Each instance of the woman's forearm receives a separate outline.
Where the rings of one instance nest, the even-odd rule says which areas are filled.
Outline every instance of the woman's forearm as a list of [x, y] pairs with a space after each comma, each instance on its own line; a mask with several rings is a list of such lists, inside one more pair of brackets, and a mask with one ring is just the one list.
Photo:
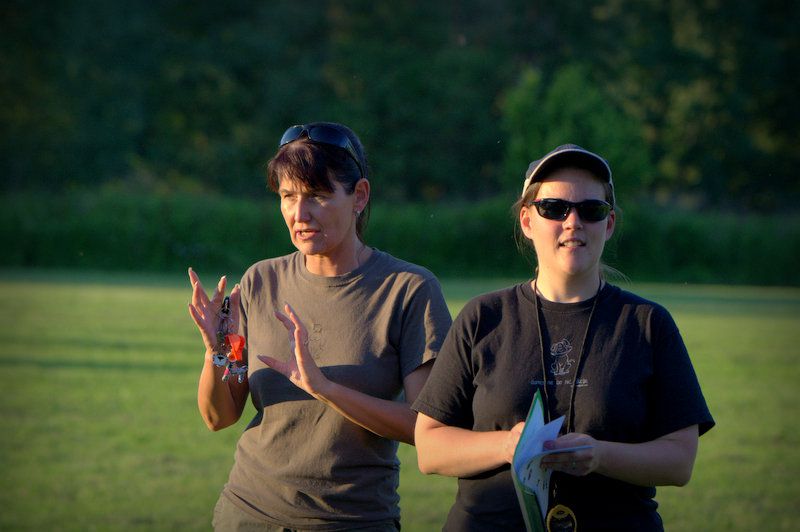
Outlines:
[[667, 485], [682, 486], [689, 483], [697, 451], [697, 426], [691, 426], [658, 439], [643, 443], [633, 444], [601, 441], [597, 442], [600, 456], [597, 473], [633, 484], [645, 486], [660, 486]]
[[248, 392], [248, 387], [246, 379], [243, 383], [238, 383], [236, 379], [230, 379], [226, 382], [222, 382], [223, 368], [215, 366], [211, 360], [211, 356], [207, 353], [199, 380], [197, 398], [199, 411], [204, 421], [210, 430], [217, 431], [234, 424], [238, 421], [242, 413]]
[[[564, 449], [564, 452], [551, 454], [544, 457], [541, 462], [543, 467], [578, 476], [595, 473], [640, 486], [685, 485], [690, 480], [698, 444], [698, 427], [693, 425], [647, 442], [637, 443], [623, 443], [597, 440], [586, 434], [578, 433], [571, 433], [545, 443], [546, 449]], [[583, 447], [574, 451], [566, 450], [573, 447]]]
[[479, 432], [441, 424], [422, 414], [419, 414], [416, 431], [416, 440], [419, 470], [425, 474], [437, 474], [456, 477], [469, 477], [511, 463], [515, 446], [519, 438], [519, 431], [499, 431]]
[[336, 383], [330, 381], [313, 396], [335, 410], [352, 422], [380, 436], [414, 445], [414, 427], [416, 414], [407, 403], [377, 398]]

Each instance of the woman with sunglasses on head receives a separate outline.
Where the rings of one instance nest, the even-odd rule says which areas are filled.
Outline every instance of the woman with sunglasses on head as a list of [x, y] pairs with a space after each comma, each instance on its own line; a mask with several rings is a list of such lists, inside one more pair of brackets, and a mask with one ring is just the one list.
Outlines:
[[[280, 208], [296, 251], [286, 256], [261, 261], [250, 267], [225, 301], [226, 280], [223, 276], [209, 299], [196, 274], [190, 269], [193, 295], [189, 310], [203, 337], [206, 355], [198, 390], [198, 406], [209, 429], [218, 430], [238, 422], [249, 393], [257, 412], [239, 439], [233, 468], [213, 513], [215, 530], [346, 530], [383, 531], [399, 529], [397, 441], [413, 444], [416, 413], [409, 406], [420, 390], [452, 321], [438, 282], [430, 272], [365, 244], [362, 236], [370, 201], [367, 160], [358, 137], [345, 125], [323, 122], [290, 127], [283, 135], [277, 152], [268, 164], [268, 185], [280, 198]], [[243, 339], [242, 361], [230, 364], [220, 352], [232, 351], [232, 339]], [[246, 378], [224, 378], [241, 368], [247, 363]], [[222, 316], [228, 329], [218, 336]]]
[[605, 282], [600, 259], [606, 242], [614, 233], [616, 214], [610, 167], [602, 157], [574, 145], [564, 145], [529, 166], [521, 196], [513, 208], [525, 241], [533, 245], [538, 265], [533, 280], [475, 298], [464, 307], [451, 328], [427, 382], [412, 408], [418, 411], [416, 441], [420, 471], [459, 477], [459, 490], [444, 530], [525, 530], [525, 525], [509, 468], [536, 390], [542, 396], [545, 421], [565, 416], [561, 436], [545, 443], [545, 449], [583, 448], [544, 456], [542, 468], [551, 470], [549, 507], [544, 519], [548, 530], [662, 530], [654, 498], [656, 485], [685, 485], [690, 479], [700, 436], [714, 425], [679, 331], [665, 308]]

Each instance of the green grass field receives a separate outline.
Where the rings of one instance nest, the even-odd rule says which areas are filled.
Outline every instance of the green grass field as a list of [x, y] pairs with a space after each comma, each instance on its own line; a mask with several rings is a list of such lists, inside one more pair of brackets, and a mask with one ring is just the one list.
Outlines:
[[[0, 346], [0, 377], [4, 383], [0, 408], [0, 530], [209, 530], [211, 510], [231, 466], [236, 439], [247, 421], [219, 433], [208, 432], [196, 410], [195, 395], [201, 360], [198, 338], [187, 312], [188, 282], [176, 277], [30, 272], [0, 272], [0, 318], [5, 327]], [[672, 285], [635, 285], [626, 287], [664, 304], [673, 314], [684, 335], [717, 425], [701, 442], [693, 479], [687, 487], [659, 489], [658, 498], [667, 530], [796, 530], [800, 514], [797, 504], [800, 493], [800, 427], [798, 413], [800, 289]], [[403, 530], [438, 530], [452, 502], [455, 480], [418, 474], [413, 447], [401, 446]], [[471, 296], [509, 283], [498, 281], [443, 281], [453, 313]]]

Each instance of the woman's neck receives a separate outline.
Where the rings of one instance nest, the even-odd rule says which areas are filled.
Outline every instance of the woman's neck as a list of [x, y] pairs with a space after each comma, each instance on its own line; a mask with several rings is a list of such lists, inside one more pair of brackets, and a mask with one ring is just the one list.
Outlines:
[[595, 296], [599, 291], [603, 283], [598, 271], [593, 275], [588, 275], [577, 278], [562, 279], [554, 278], [539, 271], [539, 273], [532, 283], [532, 286], [539, 296], [549, 301], [564, 303], [573, 303], [588, 300]]
[[356, 269], [365, 263], [371, 255], [372, 249], [367, 246], [360, 240], [356, 239], [354, 243], [346, 249], [341, 250], [336, 256], [322, 255], [308, 255], [304, 256], [306, 268], [311, 274], [327, 277], [331, 277], [343, 275]]

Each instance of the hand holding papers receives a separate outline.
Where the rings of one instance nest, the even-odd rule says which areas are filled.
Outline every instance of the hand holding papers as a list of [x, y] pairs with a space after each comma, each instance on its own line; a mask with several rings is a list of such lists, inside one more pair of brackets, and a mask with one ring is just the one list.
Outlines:
[[574, 451], [587, 448], [583, 446], [562, 449], [544, 450], [544, 442], [557, 438], [564, 420], [564, 415], [544, 425], [543, 399], [537, 389], [533, 400], [521, 435], [514, 454], [511, 470], [514, 484], [528, 531], [544, 531], [549, 499], [549, 489], [551, 470], [543, 470], [540, 466], [542, 457], [548, 454]]

